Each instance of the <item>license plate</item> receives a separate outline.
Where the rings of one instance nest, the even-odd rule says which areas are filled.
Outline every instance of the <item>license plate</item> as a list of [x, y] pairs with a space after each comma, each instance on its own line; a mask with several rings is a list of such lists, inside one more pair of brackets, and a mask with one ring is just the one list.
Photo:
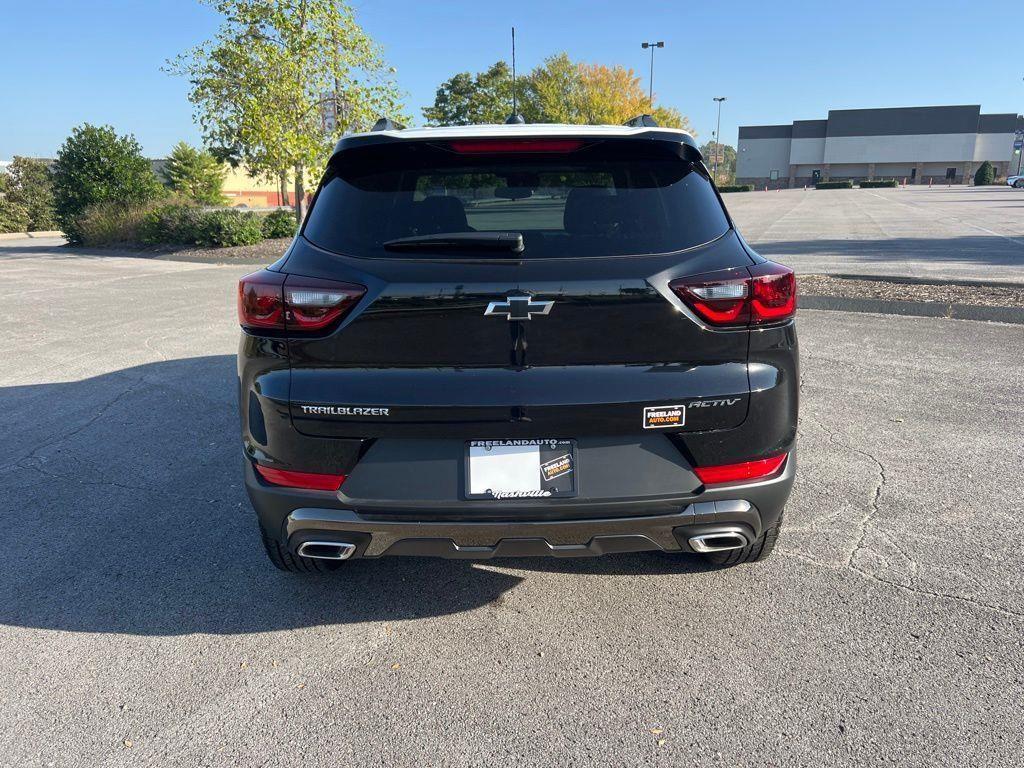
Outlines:
[[514, 440], [477, 440], [468, 442], [466, 450], [466, 497], [470, 499], [502, 499], [568, 497], [575, 496], [577, 469], [575, 441], [570, 440], [552, 439]]

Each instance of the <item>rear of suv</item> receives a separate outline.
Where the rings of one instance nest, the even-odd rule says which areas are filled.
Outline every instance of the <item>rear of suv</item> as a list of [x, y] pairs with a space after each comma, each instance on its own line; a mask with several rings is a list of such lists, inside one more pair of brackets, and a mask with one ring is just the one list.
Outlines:
[[246, 484], [271, 562], [287, 571], [330, 571], [349, 558], [412, 555], [469, 558], [541, 555], [567, 557], [650, 550], [700, 553], [717, 565], [763, 559], [773, 547], [794, 477], [798, 390], [795, 281], [792, 270], [759, 257], [738, 235], [689, 135], [640, 121], [622, 126], [513, 125], [401, 130], [390, 127], [344, 138], [337, 146], [300, 232], [279, 262], [240, 280], [238, 300], [242, 333], [237, 362]]

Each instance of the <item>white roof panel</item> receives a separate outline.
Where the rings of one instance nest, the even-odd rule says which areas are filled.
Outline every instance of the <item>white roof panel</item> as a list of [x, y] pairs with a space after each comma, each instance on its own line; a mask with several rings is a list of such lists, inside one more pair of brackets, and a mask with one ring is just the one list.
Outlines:
[[342, 137], [346, 140], [372, 136], [385, 136], [402, 140], [419, 140], [468, 138], [564, 136], [631, 137], [641, 136], [646, 133], [675, 133], [683, 137], [691, 137], [687, 132], [677, 129], [658, 127], [634, 127], [607, 125], [527, 124], [484, 124], [477, 125], [412, 128], [394, 131], [390, 130], [352, 134]]

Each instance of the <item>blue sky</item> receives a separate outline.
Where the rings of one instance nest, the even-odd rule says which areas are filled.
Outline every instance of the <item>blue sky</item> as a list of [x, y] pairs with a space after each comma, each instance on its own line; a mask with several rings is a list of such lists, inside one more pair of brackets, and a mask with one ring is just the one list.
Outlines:
[[[639, 42], [649, 39], [665, 40], [666, 48], [657, 52], [654, 87], [662, 102], [676, 106], [689, 116], [702, 142], [714, 131], [716, 95], [727, 96], [722, 115], [722, 137], [734, 145], [738, 124], [779, 123], [825, 117], [829, 108], [979, 103], [987, 112], [1020, 112], [1024, 106], [1024, 65], [1008, 31], [1017, 28], [1022, 11], [1019, 4], [989, 0], [982, 2], [782, 2], [695, 3], [534, 1], [487, 3], [476, 0], [358, 0], [353, 3], [362, 24], [382, 45], [415, 114], [431, 101], [437, 85], [456, 71], [476, 71], [508, 55], [509, 27], [515, 23], [521, 72], [562, 49], [575, 59], [633, 67], [647, 79], [648, 59]], [[215, 33], [217, 16], [193, 0], [0, 0], [0, 159], [15, 155], [52, 156], [72, 126], [86, 121], [109, 124], [138, 138], [148, 156], [162, 156], [180, 138], [199, 143], [184, 82], [159, 70], [165, 60]]]

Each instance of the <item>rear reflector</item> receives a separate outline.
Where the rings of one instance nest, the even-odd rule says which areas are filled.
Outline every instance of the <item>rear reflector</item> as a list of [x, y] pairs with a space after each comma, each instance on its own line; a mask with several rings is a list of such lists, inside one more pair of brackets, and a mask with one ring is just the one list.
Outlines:
[[335, 491], [339, 489], [346, 479], [346, 475], [311, 473], [276, 469], [255, 464], [256, 471], [266, 482], [280, 486], [313, 490]]
[[502, 140], [480, 139], [450, 141], [448, 147], [457, 153], [468, 154], [513, 153], [566, 153], [575, 151], [581, 148], [585, 142], [575, 139], [510, 139]]
[[355, 306], [366, 291], [365, 286], [261, 270], [241, 278], [238, 287], [238, 313], [240, 325], [245, 329], [285, 331], [292, 333], [309, 333], [324, 332], [337, 323]]
[[788, 454], [781, 454], [770, 458], [732, 464], [694, 468], [694, 471], [703, 484], [707, 485], [737, 482], [765, 478], [777, 473], [783, 465]]

